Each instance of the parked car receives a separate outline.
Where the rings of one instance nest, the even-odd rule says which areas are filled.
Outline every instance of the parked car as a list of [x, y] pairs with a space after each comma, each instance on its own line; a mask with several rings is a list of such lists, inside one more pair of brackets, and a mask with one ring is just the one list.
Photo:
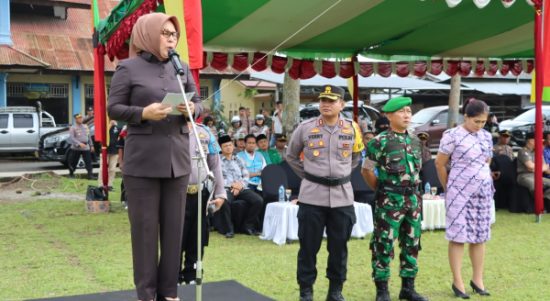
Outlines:
[[[68, 166], [68, 156], [70, 147], [69, 138], [69, 127], [64, 127], [42, 136], [40, 140], [38, 154], [39, 152], [39, 159], [43, 161], [57, 161], [61, 163], [65, 166]], [[99, 162], [100, 147], [94, 142], [95, 153], [92, 156], [92, 164], [98, 166]], [[92, 117], [91, 119], [85, 120], [90, 130], [92, 137], [94, 136], [95, 132], [94, 120]], [[81, 157], [76, 167], [84, 167], [84, 163]]]
[[[504, 120], [499, 123], [499, 130], [507, 130], [511, 131], [514, 128], [520, 126], [531, 125], [535, 123], [535, 108], [532, 108], [512, 119]], [[550, 106], [542, 106], [543, 116], [546, 116], [546, 119], [550, 119]]]
[[[380, 112], [376, 108], [366, 105], [361, 101], [358, 103], [359, 115], [359, 119], [366, 122], [368, 126], [372, 128], [375, 121], [380, 117]], [[303, 106], [300, 110], [300, 121], [301, 121], [316, 117], [320, 115], [319, 107], [318, 103], [314, 103]], [[349, 102], [347, 102], [342, 111], [343, 116], [351, 119], [353, 116], [353, 104], [350, 100]]]
[[0, 108], [0, 152], [9, 153], [36, 152], [39, 148], [39, 141], [40, 137], [49, 132], [56, 130], [56, 124], [52, 115], [45, 111], [41, 111], [40, 106], [35, 107], [15, 106], [13, 107], [4, 107]]
[[[511, 144], [514, 146], [524, 146], [526, 134], [534, 131], [535, 117], [536, 110], [537, 109], [533, 108], [525, 112], [512, 119], [503, 121], [499, 125], [499, 130], [509, 130], [511, 133]], [[542, 106], [542, 110], [544, 121], [544, 130], [546, 131], [550, 130], [550, 106]]]
[[[448, 106], [435, 106], [425, 108], [415, 113], [412, 117], [410, 127], [415, 132], [427, 132], [430, 136], [428, 143], [429, 148], [434, 149], [438, 149], [443, 132], [447, 129], [448, 115]], [[458, 124], [463, 123], [463, 114], [458, 114]]]

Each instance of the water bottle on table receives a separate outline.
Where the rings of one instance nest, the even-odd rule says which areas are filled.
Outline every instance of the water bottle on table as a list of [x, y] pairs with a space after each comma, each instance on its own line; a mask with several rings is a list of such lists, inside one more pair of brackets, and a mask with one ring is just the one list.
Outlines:
[[424, 189], [424, 194], [430, 194], [431, 192], [431, 186], [429, 182], [426, 182]]
[[281, 185], [278, 190], [278, 201], [282, 203], [286, 202], [285, 201], [285, 189], [283, 185]]

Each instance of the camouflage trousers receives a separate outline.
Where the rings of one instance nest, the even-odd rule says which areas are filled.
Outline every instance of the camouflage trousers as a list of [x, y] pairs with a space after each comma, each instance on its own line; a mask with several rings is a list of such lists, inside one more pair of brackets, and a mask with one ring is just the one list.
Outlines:
[[421, 208], [419, 203], [420, 197], [414, 195], [410, 196], [394, 195], [393, 193], [390, 197], [385, 193], [379, 193], [376, 202], [376, 206], [374, 216], [374, 231], [371, 239], [370, 246], [372, 253], [372, 259], [373, 279], [376, 281], [387, 281], [390, 277], [390, 262], [394, 255], [394, 239], [398, 238], [401, 250], [400, 257], [400, 277], [414, 278], [418, 272], [417, 259], [420, 248], [421, 224]]

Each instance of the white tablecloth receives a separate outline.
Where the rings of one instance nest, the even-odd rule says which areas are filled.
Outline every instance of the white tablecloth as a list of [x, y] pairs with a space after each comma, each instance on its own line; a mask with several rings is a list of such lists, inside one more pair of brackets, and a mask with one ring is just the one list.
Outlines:
[[[439, 199], [429, 199], [423, 198], [423, 213], [422, 230], [446, 229], [446, 215], [445, 200], [441, 198]], [[491, 218], [491, 223], [494, 223], [496, 220], [494, 202], [492, 203]]]
[[[260, 239], [266, 240], [270, 240], [279, 245], [285, 244], [287, 239], [290, 240], [298, 240], [298, 222], [297, 215], [299, 206], [289, 202], [280, 203], [278, 202], [267, 204], [263, 225], [263, 230]], [[367, 204], [354, 202], [354, 207], [357, 220], [352, 230], [352, 237], [361, 238], [365, 236], [373, 231], [373, 220], [371, 207]]]

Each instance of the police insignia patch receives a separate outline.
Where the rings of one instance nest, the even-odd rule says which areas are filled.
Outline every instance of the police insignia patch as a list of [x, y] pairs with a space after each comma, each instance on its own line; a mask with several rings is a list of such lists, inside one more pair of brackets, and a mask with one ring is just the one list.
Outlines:
[[353, 131], [349, 128], [344, 128], [343, 130], [342, 128], [342, 133], [349, 134], [353, 133], [351, 132]]
[[349, 152], [347, 151], [343, 151], [342, 154], [344, 158], [347, 158], [349, 156]]
[[314, 150], [313, 153], [314, 156], [317, 157], [321, 154], [320, 153], [318, 150]]
[[310, 148], [313, 148], [314, 147], [314, 143], [312, 142], [310, 142], [309, 145]]
[[319, 146], [324, 146], [324, 143], [321, 139], [319, 142]]

